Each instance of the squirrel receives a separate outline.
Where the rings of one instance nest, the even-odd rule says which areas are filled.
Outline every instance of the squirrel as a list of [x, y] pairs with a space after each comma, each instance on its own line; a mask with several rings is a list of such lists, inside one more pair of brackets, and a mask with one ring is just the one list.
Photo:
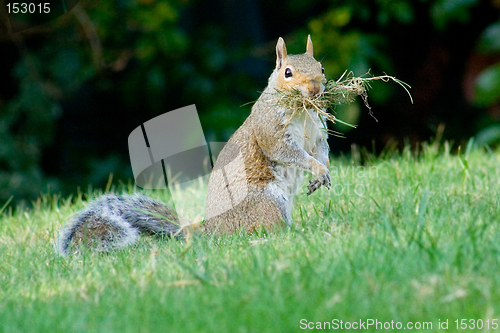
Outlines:
[[[293, 200], [304, 180], [304, 170], [313, 174], [308, 185], [308, 196], [323, 185], [330, 189], [329, 152], [325, 122], [313, 108], [296, 113], [279, 104], [277, 94], [294, 90], [298, 91], [305, 97], [310, 97], [323, 93], [326, 80], [323, 67], [313, 56], [313, 43], [308, 35], [305, 54], [288, 55], [284, 40], [280, 36], [276, 46], [276, 67], [269, 78], [267, 86], [253, 106], [250, 114], [243, 124], [239, 127], [219, 154], [209, 179], [207, 196], [205, 221], [201, 226], [205, 233], [224, 233], [229, 234], [241, 229], [251, 233], [261, 227], [267, 230], [292, 225], [292, 213]], [[100, 251], [117, 250], [134, 243], [141, 232], [169, 237], [182, 237], [183, 232], [176, 212], [164, 204], [140, 194], [119, 196], [114, 194], [106, 194], [96, 199], [72, 218], [60, 233], [56, 243], [56, 250], [62, 255], [67, 255], [81, 244]]]

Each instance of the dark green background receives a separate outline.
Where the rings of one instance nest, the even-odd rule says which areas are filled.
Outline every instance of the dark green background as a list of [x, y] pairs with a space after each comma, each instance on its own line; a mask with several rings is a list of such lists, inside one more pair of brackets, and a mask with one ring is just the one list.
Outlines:
[[[330, 143], [333, 154], [348, 152], [353, 142], [378, 152], [391, 144], [401, 148], [406, 142], [416, 148], [419, 143], [435, 136], [439, 124], [444, 124], [443, 138], [453, 141], [455, 149], [472, 136], [476, 136], [477, 143], [495, 145], [500, 137], [500, 0], [379, 0], [375, 1], [349, 0], [235, 1], [90, 0], [81, 2], [66, 14], [52, 21], [14, 34], [2, 5], [0, 36], [0, 203], [13, 195], [16, 201], [33, 199], [42, 192], [73, 194], [78, 186], [85, 190], [89, 184], [102, 188], [111, 172], [126, 183], [131, 176], [127, 147], [128, 134], [143, 122], [165, 112], [195, 103], [208, 141], [226, 141], [249, 113], [251, 105], [241, 105], [256, 100], [274, 66], [274, 47], [279, 36], [284, 37], [290, 54], [304, 52], [307, 33], [312, 35], [316, 58], [323, 62], [327, 77], [338, 78], [347, 68], [359, 76], [370, 70], [375, 75], [390, 74], [410, 84], [414, 102], [412, 106], [405, 91], [395, 83], [375, 83], [368, 96], [378, 123], [360, 103], [337, 109], [339, 118], [360, 125], [354, 130], [344, 127], [335, 128], [345, 133], [347, 139], [331, 138]], [[40, 17], [19, 17], [14, 25], [26, 28], [36, 25]]]

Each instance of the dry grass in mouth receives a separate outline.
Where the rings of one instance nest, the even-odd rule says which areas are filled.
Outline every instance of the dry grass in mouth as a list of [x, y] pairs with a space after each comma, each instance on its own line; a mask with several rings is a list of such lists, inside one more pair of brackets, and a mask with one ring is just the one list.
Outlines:
[[[349, 104], [355, 101], [357, 96], [361, 97], [371, 116], [376, 120], [368, 102], [368, 91], [371, 87], [370, 82], [380, 80], [384, 82], [394, 81], [403, 87], [408, 94], [412, 103], [414, 102], [408, 88], [412, 88], [408, 84], [389, 75], [366, 77], [371, 74], [369, 72], [361, 77], [355, 77], [352, 71], [348, 72], [346, 71], [338, 80], [329, 80], [325, 86], [325, 91], [321, 94], [311, 97], [304, 97], [299, 90], [294, 90], [287, 92], [278, 91], [278, 103], [287, 109], [293, 111], [287, 123], [288, 124], [295, 115], [300, 113], [309, 109], [314, 109], [321, 115], [333, 123], [337, 122], [352, 127], [357, 127], [339, 119], [332, 113], [337, 105], [344, 104]], [[334, 135], [341, 135], [341, 133], [335, 132], [330, 133]]]

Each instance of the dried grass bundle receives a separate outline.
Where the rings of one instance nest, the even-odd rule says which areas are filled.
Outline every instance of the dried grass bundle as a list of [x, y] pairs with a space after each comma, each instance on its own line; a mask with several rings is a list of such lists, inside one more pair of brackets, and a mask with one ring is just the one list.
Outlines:
[[[337, 122], [352, 127], [356, 127], [337, 118], [330, 112], [334, 112], [336, 106], [342, 104], [349, 104], [355, 101], [357, 96], [361, 97], [371, 116], [376, 120], [368, 102], [368, 91], [371, 87], [370, 82], [378, 80], [385, 82], [394, 81], [403, 87], [408, 94], [413, 104], [412, 96], [407, 88], [411, 88], [408, 84], [389, 75], [366, 77], [371, 74], [369, 72], [361, 77], [355, 77], [352, 71], [346, 72], [337, 80], [331, 80], [327, 82], [323, 93], [313, 97], [305, 97], [297, 90], [293, 90], [289, 92], [278, 92], [278, 103], [287, 109], [293, 111], [289, 121], [296, 115], [309, 109], [315, 109], [321, 115], [333, 123]], [[333, 136], [341, 134], [336, 132], [332, 132]]]

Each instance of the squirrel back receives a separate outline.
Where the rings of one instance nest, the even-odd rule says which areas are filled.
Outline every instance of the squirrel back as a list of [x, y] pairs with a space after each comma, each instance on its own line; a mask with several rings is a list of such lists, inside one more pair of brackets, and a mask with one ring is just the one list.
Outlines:
[[[291, 213], [294, 198], [303, 182], [303, 171], [314, 174], [308, 185], [308, 196], [322, 186], [330, 187], [327, 137], [325, 123], [313, 108], [297, 113], [278, 104], [278, 94], [296, 89], [305, 97], [311, 97], [323, 92], [325, 79], [321, 63], [314, 59], [312, 41], [308, 36], [305, 54], [288, 55], [283, 38], [279, 38], [276, 48], [276, 66], [270, 77], [266, 88], [254, 105], [250, 115], [230, 139], [221, 152], [211, 173], [208, 186], [205, 222], [202, 226], [206, 233], [231, 233], [242, 228], [250, 233], [261, 227], [268, 229], [292, 225]], [[119, 196], [108, 194], [97, 199], [76, 215], [61, 232], [57, 244], [58, 252], [64, 255], [69, 254], [71, 245], [82, 244], [102, 251], [122, 248], [135, 242], [140, 232], [156, 234], [172, 237], [180, 234], [179, 219], [173, 210], [163, 204], [141, 195]]]

